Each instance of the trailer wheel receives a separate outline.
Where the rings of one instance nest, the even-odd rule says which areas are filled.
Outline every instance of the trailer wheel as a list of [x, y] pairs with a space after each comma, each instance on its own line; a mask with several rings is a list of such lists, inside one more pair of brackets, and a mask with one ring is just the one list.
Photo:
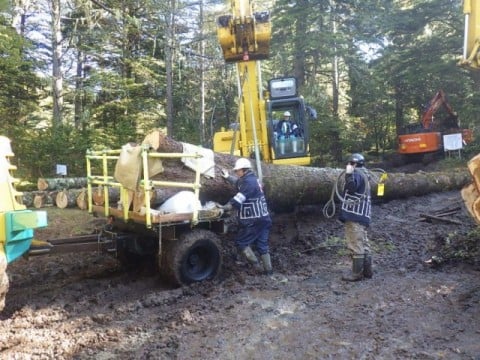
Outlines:
[[222, 261], [222, 257], [220, 241], [216, 235], [211, 231], [200, 229], [196, 229], [183, 233], [178, 240], [163, 241], [162, 258], [160, 266], [160, 272], [166, 279], [176, 285], [188, 284], [201, 281], [214, 279], [220, 272]]
[[5, 304], [6, 294], [7, 294], [9, 286], [9, 281], [8, 276], [6, 271], [7, 265], [7, 260], [5, 254], [1, 249], [0, 251], [0, 311], [4, 310]]

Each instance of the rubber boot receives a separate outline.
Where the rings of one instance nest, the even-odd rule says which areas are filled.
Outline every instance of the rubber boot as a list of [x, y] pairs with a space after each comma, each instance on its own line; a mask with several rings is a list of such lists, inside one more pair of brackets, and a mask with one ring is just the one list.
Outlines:
[[262, 269], [262, 267], [257, 257], [253, 251], [250, 247], [251, 246], [248, 246], [242, 250], [243, 255], [245, 256], [248, 262], [252, 264], [255, 268], [255, 269], [260, 270]]
[[366, 278], [370, 279], [374, 276], [373, 275], [372, 256], [368, 253], [366, 253], [364, 259], [363, 276]]
[[359, 281], [363, 279], [364, 275], [364, 254], [360, 254], [362, 255], [355, 255], [353, 256], [352, 267], [352, 271], [342, 276], [342, 280], [352, 282]]
[[273, 273], [272, 265], [271, 262], [271, 258], [269, 253], [267, 253], [260, 256], [263, 264], [264, 270], [266, 275], [272, 275]]

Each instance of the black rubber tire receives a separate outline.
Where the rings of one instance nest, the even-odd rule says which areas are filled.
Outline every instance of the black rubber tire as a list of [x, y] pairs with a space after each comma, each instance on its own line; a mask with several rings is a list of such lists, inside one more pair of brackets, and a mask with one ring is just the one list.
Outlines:
[[160, 266], [160, 271], [162, 276], [171, 283], [175, 285], [187, 285], [196, 282], [215, 279], [220, 274], [222, 263], [222, 254], [220, 241], [216, 234], [210, 231], [201, 229], [193, 229], [182, 234], [178, 240], [163, 241], [162, 256], [162, 260]]

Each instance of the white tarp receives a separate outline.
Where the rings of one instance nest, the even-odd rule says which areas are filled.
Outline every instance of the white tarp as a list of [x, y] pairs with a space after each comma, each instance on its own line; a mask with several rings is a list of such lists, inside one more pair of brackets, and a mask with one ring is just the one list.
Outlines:
[[215, 175], [215, 171], [214, 152], [210, 149], [203, 148], [198, 146], [186, 143], [182, 143], [183, 147], [183, 153], [191, 154], [194, 153], [198, 153], [203, 156], [197, 159], [188, 157], [182, 158], [182, 161], [186, 166], [195, 171], [198, 164], [200, 168], [200, 173], [207, 177], [213, 178]]
[[180, 191], [165, 201], [165, 202], [157, 209], [163, 213], [190, 213], [196, 210], [201, 210], [201, 204], [199, 200], [195, 196], [194, 192], [188, 191]]

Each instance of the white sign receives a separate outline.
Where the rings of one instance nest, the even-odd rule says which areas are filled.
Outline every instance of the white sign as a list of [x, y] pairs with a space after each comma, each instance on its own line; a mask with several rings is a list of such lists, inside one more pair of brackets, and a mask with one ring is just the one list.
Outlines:
[[463, 147], [463, 143], [462, 134], [460, 133], [455, 133], [457, 134], [453, 134], [443, 135], [444, 152], [445, 151], [461, 150]]
[[56, 175], [66, 176], [67, 174], [67, 165], [57, 164], [56, 167]]

